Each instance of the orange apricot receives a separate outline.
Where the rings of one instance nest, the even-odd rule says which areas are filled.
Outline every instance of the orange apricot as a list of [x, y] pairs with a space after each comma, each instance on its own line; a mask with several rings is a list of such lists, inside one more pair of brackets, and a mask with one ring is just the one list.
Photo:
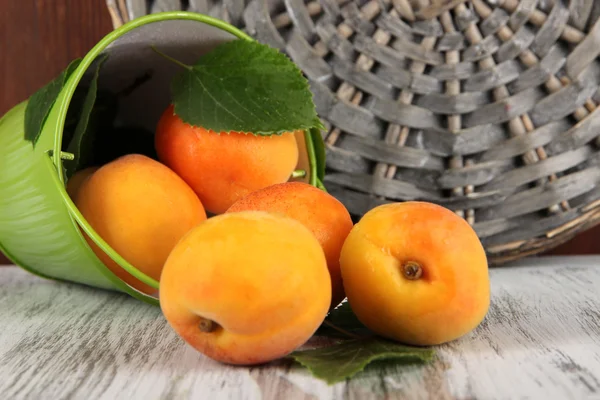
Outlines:
[[323, 252], [317, 240], [307, 228], [293, 219], [260, 211], [246, 211], [215, 216], [196, 226], [175, 246], [167, 260], [161, 277], [159, 298], [162, 311], [169, 324], [181, 338], [198, 351], [215, 360], [228, 364], [249, 365], [265, 363], [287, 355], [308, 340], [324, 320], [331, 300], [331, 285]]
[[69, 196], [73, 199], [75, 198], [83, 182], [90, 176], [97, 171], [99, 167], [89, 167], [78, 171], [74, 174], [71, 177], [67, 182], [66, 189]]
[[[82, 215], [100, 237], [120, 255], [139, 270], [158, 281], [165, 261], [178, 240], [191, 228], [206, 219], [206, 214], [202, 204], [190, 187], [176, 174], [167, 167], [148, 157], [136, 154], [130, 154], [119, 158], [104, 165], [83, 182], [75, 198], [75, 203]], [[100, 260], [121, 279], [136, 289], [149, 294], [156, 291], [143, 283], [125, 271], [95, 244], [88, 236], [84, 235], [85, 239]]]
[[218, 214], [223, 213], [237, 200], [253, 191], [275, 184], [288, 181], [298, 162], [298, 148], [294, 133], [285, 133], [280, 135], [262, 136], [239, 132], [219, 133], [185, 123], [174, 112], [174, 108], [171, 104], [163, 113], [157, 126], [155, 138], [155, 145], [159, 160], [168, 166], [185, 180], [197, 194], [208, 212]]
[[454, 340], [468, 333], [477, 327], [487, 314], [490, 302], [490, 286], [486, 253], [474, 230], [466, 221], [448, 209], [431, 203], [414, 201], [410, 202], [386, 204], [375, 208], [365, 214], [348, 235], [341, 252], [340, 263], [344, 285], [350, 306], [363, 324], [379, 335], [411, 345], [434, 345]]
[[280, 214], [295, 219], [307, 227], [315, 236], [323, 248], [331, 278], [332, 286], [332, 297], [331, 308], [337, 306], [345, 297], [341, 276], [339, 262], [340, 252], [346, 238], [353, 226], [352, 220], [349, 213], [343, 204], [334, 197], [324, 191], [306, 183], [298, 182], [287, 182], [270, 186], [252, 193], [239, 200], [230, 207], [227, 212], [237, 212], [249, 210], [256, 210]]

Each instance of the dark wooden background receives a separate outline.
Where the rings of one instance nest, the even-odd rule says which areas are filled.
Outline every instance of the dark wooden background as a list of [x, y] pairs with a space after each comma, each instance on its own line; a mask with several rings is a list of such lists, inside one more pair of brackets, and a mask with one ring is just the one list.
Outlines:
[[[0, 0], [0, 116], [17, 103], [27, 98], [37, 89], [52, 79], [73, 59], [82, 56], [112, 29], [111, 20], [103, 0]], [[554, 250], [552, 254], [589, 254], [600, 253], [600, 227], [582, 234], [568, 243]], [[0, 254], [0, 264], [7, 263], [6, 259]]]

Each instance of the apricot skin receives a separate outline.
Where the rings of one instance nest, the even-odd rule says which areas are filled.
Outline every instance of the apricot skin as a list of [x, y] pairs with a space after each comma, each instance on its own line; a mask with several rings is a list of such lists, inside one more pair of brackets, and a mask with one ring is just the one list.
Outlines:
[[[350, 306], [363, 324], [379, 335], [404, 343], [414, 345], [435, 345], [454, 340], [474, 330], [486, 316], [490, 301], [490, 287], [486, 254], [476, 234], [469, 224], [450, 210], [434, 204], [423, 202], [405, 202], [379, 206], [366, 213], [350, 233], [342, 249], [340, 261], [343, 281]], [[410, 262], [420, 265], [421, 271], [410, 279]]]
[[[79, 210], [98, 235], [102, 238], [118, 253], [136, 268], [158, 281], [164, 263], [175, 244], [189, 229], [206, 219], [206, 213], [199, 199], [187, 184], [172, 171], [158, 162], [142, 155], [133, 154], [124, 156], [104, 165], [83, 182], [75, 198], [75, 203]], [[137, 279], [125, 271], [101, 250], [88, 236], [83, 235], [99, 259], [120, 278], [130, 285], [145, 293], [152, 294], [155, 290]]]
[[285, 133], [281, 135], [263, 136], [236, 132], [220, 133], [186, 124], [175, 113], [172, 105], [165, 110], [157, 126], [155, 140], [155, 146], [160, 161], [171, 168], [187, 182], [197, 194], [208, 212], [219, 214], [225, 212], [234, 202], [253, 191], [275, 184], [288, 181], [298, 162], [298, 148], [294, 133]]
[[236, 202], [228, 209], [227, 213], [251, 210], [256, 210], [283, 215], [294, 219], [300, 222], [310, 230], [320, 243], [325, 255], [332, 282], [332, 297], [331, 308], [337, 306], [345, 297], [340, 271], [339, 258], [342, 246], [353, 225], [349, 212], [341, 202], [326, 192], [308, 184], [299, 182], [288, 182], [271, 186], [252, 193]]
[[98, 170], [98, 167], [89, 167], [78, 171], [74, 174], [70, 178], [67, 183], [66, 189], [69, 196], [73, 199], [75, 198], [83, 182], [91, 175]]
[[[293, 219], [258, 211], [246, 211], [212, 217], [191, 230], [174, 248], [164, 267], [159, 298], [162, 311], [172, 328], [190, 345], [208, 357], [227, 364], [248, 365], [261, 364], [285, 356], [308, 340], [324, 320], [331, 300], [331, 285], [324, 255], [318, 242], [307, 228]], [[203, 331], [206, 321], [214, 321], [216, 328], [212, 333]]]

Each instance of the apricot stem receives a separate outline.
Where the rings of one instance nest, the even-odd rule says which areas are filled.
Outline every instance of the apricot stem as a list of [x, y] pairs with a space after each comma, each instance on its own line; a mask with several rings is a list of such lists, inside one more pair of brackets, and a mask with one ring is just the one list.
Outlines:
[[355, 339], [363, 339], [363, 337], [359, 335], [350, 332], [331, 323], [330, 321], [324, 320], [322, 325], [325, 325], [349, 337]]
[[211, 320], [204, 318], [200, 318], [200, 321], [198, 326], [201, 332], [208, 333], [212, 332], [217, 329], [218, 325], [218, 324]]
[[423, 272], [422, 267], [418, 262], [412, 261], [407, 261], [403, 266], [403, 274], [405, 278], [411, 280], [415, 280], [419, 279], [422, 275]]
[[154, 52], [166, 59], [185, 69], [192, 70], [192, 66], [186, 64], [167, 55], [158, 50], [153, 44], [151, 47]]
[[305, 177], [306, 175], [306, 171], [304, 170], [295, 170], [294, 172], [293, 170], [291, 177], [294, 178], [298, 178]]

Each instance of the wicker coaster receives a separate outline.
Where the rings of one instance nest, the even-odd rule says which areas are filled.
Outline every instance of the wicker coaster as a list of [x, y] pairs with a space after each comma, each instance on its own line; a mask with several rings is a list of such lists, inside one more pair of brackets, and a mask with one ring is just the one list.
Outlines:
[[171, 0], [107, 0], [116, 26], [146, 13], [182, 9], [214, 15], [244, 29], [252, 36], [285, 52], [303, 69], [311, 84], [319, 114], [330, 128], [323, 134], [327, 147], [327, 189], [347, 206], [357, 218], [379, 203], [422, 199], [444, 205], [465, 218], [477, 230], [493, 265], [555, 247], [598, 222], [600, 199], [599, 137], [600, 65], [596, 59], [600, 51], [600, 1], [586, 0], [561, 1], [539, 0], [376, 0], [366, 1], [322, 0], [317, 1]]

